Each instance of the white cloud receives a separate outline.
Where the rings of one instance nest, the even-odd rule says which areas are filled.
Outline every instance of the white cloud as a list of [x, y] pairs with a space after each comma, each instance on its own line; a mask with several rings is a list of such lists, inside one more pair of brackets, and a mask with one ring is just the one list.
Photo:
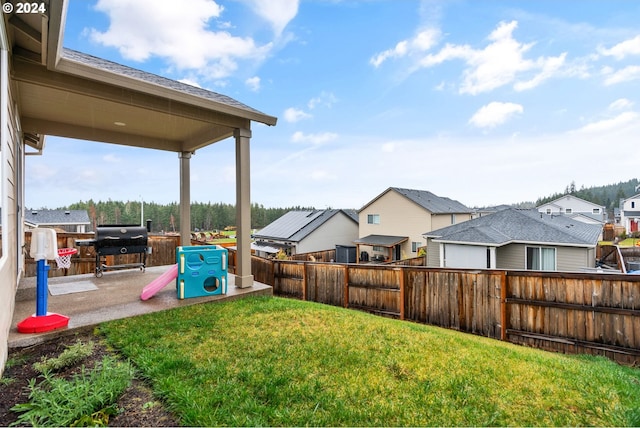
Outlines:
[[623, 41], [624, 42], [619, 43], [608, 49], [600, 47], [598, 50], [599, 53], [606, 56], [612, 56], [617, 59], [620, 60], [630, 55], [640, 55], [640, 35], [635, 37], [635, 38]]
[[522, 105], [512, 103], [492, 102], [482, 107], [473, 115], [469, 121], [470, 124], [480, 128], [492, 128], [502, 124], [515, 115], [523, 113], [523, 109]]
[[293, 108], [287, 108], [284, 112], [284, 120], [287, 122], [294, 123], [304, 119], [307, 119], [313, 116], [301, 110], [291, 107]]
[[613, 131], [618, 131], [630, 125], [635, 124], [640, 116], [638, 113], [631, 111], [626, 111], [613, 118], [601, 120], [596, 122], [591, 123], [577, 130], [576, 132], [583, 133], [601, 133]]
[[253, 39], [246, 37], [236, 37], [225, 31], [212, 31], [208, 29], [209, 21], [220, 18], [225, 8], [210, 0], [182, 0], [179, 4], [172, 0], [99, 0], [94, 8], [109, 15], [109, 28], [103, 32], [93, 29], [89, 31], [92, 40], [103, 45], [116, 48], [124, 58], [141, 62], [155, 56], [165, 59], [169, 63], [171, 68], [179, 71], [194, 70], [202, 79], [211, 80], [225, 78], [238, 69], [238, 60], [260, 61], [265, 58], [272, 46], [269, 42], [263, 46], [257, 46]]
[[261, 81], [260, 77], [256, 76], [255, 76], [245, 80], [245, 84], [250, 90], [255, 92], [259, 90], [260, 89]]
[[103, 156], [102, 159], [105, 163], [119, 163], [123, 160], [122, 159], [114, 154], [107, 154]]
[[309, 143], [315, 145], [320, 145], [336, 139], [338, 136], [337, 134], [328, 132], [323, 133], [309, 134], [304, 134], [303, 132], [297, 131], [291, 136], [291, 141], [295, 143]]
[[320, 105], [325, 107], [330, 108], [337, 102], [337, 98], [332, 92], [322, 91], [318, 97], [315, 97], [308, 101], [308, 105], [309, 109], [313, 109]]
[[250, 5], [258, 15], [270, 23], [275, 34], [279, 36], [291, 20], [297, 15], [299, 4], [299, 0], [244, 0], [244, 2]]
[[633, 107], [634, 103], [630, 100], [625, 98], [620, 98], [611, 103], [608, 107], [608, 109], [612, 111], [627, 110]]
[[[512, 36], [518, 25], [517, 21], [510, 22], [501, 22], [488, 36], [489, 43], [483, 48], [475, 49], [467, 44], [460, 45], [448, 43], [437, 52], [421, 55], [411, 70], [413, 72], [420, 68], [429, 68], [453, 60], [462, 60], [466, 64], [462, 74], [462, 81], [458, 92], [474, 95], [514, 83], [514, 90], [520, 91], [534, 88], [546, 80], [558, 74], [565, 64], [566, 52], [556, 56], [539, 57], [535, 59], [529, 59], [524, 56], [533, 47], [535, 43], [521, 43]], [[426, 34], [421, 33], [422, 37], [400, 42], [392, 49], [379, 53], [371, 59], [370, 63], [377, 67], [388, 59], [402, 57], [427, 51], [433, 47], [439, 37], [439, 31]]]
[[606, 77], [604, 83], [607, 86], [617, 84], [634, 80], [640, 79], [640, 66], [632, 65], [633, 66], [628, 66], [616, 71], [612, 71], [610, 67], [605, 68], [605, 73]]
[[415, 37], [409, 40], [404, 40], [397, 43], [395, 47], [376, 54], [370, 60], [370, 64], [377, 68], [385, 61], [391, 58], [400, 58], [414, 52], [422, 52], [427, 51], [433, 47], [437, 42], [440, 36], [440, 31], [432, 27], [419, 32]]

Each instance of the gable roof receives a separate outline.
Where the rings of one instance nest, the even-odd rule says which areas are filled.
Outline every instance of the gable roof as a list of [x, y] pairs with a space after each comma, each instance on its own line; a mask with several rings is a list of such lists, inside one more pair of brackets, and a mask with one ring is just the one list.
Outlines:
[[290, 211], [265, 227], [253, 236], [256, 238], [298, 242], [302, 240], [337, 214], [341, 213], [357, 224], [358, 220], [354, 210], [328, 209], [326, 210], [308, 210]]
[[429, 191], [394, 187], [390, 187], [372, 200], [359, 210], [360, 212], [390, 191], [394, 191], [405, 197], [431, 213], [436, 214], [472, 213], [474, 211], [457, 201], [446, 197], [440, 197]]
[[577, 202], [583, 203], [594, 207], [595, 208], [600, 208], [604, 209], [604, 206], [592, 202], [575, 196], [570, 194], [567, 194], [546, 203], [540, 205], [535, 208], [539, 208], [537, 209], [550, 205], [560, 207], [566, 205], [561, 202], [574, 200]]
[[437, 242], [452, 242], [479, 245], [500, 246], [515, 242], [528, 243], [553, 244], [571, 246], [595, 246], [602, 230], [602, 224], [589, 224], [561, 215], [550, 215], [542, 214], [535, 210], [523, 210], [512, 208], [486, 216], [467, 221], [423, 234], [426, 238], [432, 238]]
[[90, 219], [86, 210], [26, 210], [24, 221], [36, 225], [65, 225], [90, 224]]

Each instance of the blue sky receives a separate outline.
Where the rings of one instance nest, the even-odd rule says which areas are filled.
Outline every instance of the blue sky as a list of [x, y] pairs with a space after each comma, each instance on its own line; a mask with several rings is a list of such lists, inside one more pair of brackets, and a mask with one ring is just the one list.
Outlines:
[[[579, 186], [601, 185], [638, 178], [640, 167], [640, 2], [608, 0], [524, 1], [454, 0], [448, 1], [356, 0], [69, 0], [64, 46], [221, 93], [279, 119], [275, 128], [254, 123], [251, 147], [252, 201], [270, 207], [301, 205], [322, 208], [359, 208], [390, 186], [428, 190], [472, 207], [529, 201], [563, 190], [572, 180]], [[28, 156], [26, 200], [28, 208], [56, 208], [82, 200], [141, 200], [166, 203], [179, 201], [178, 154], [130, 148], [114, 145], [48, 137], [43, 157]], [[234, 142], [231, 138], [198, 151], [192, 158], [192, 201], [235, 203]]]

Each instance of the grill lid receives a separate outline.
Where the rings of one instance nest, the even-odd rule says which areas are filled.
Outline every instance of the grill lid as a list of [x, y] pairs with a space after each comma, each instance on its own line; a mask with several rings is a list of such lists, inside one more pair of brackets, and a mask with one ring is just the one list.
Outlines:
[[137, 225], [101, 225], [96, 228], [95, 235], [95, 245], [97, 248], [110, 247], [146, 246], [148, 241], [147, 228]]

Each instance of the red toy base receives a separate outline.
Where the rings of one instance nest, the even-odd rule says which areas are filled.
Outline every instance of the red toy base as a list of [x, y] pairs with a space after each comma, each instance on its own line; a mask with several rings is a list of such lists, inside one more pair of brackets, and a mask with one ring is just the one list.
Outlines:
[[19, 333], [33, 333], [44, 332], [68, 326], [69, 317], [55, 313], [48, 313], [47, 315], [41, 316], [33, 315], [25, 319], [16, 325]]

